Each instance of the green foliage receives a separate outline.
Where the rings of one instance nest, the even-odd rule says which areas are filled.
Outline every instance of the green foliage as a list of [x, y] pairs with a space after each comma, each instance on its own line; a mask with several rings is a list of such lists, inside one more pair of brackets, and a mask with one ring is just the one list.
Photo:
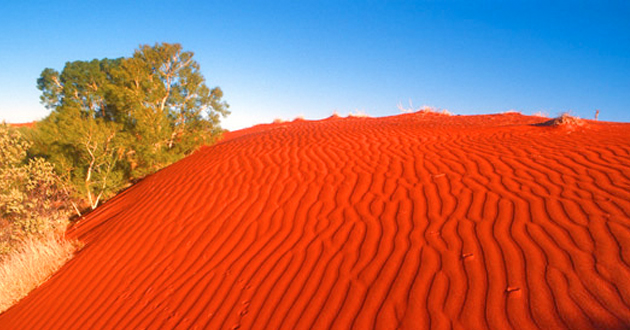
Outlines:
[[141, 177], [177, 160], [188, 154], [200, 145], [212, 142], [219, 131], [219, 116], [228, 114], [226, 102], [220, 101], [223, 95], [220, 88], [209, 89], [199, 70], [199, 64], [193, 60], [193, 52], [183, 52], [180, 44], [163, 44], [152, 46], [145, 45], [136, 50], [131, 58], [122, 59], [114, 77], [116, 87], [112, 89], [110, 105], [118, 111], [117, 120], [125, 125], [126, 130], [135, 138], [133, 142], [133, 152], [129, 153], [134, 178]]
[[222, 100], [223, 94], [220, 88], [208, 88], [191, 51], [183, 51], [181, 45], [164, 43], [151, 46], [145, 45], [136, 50], [132, 57], [125, 58], [67, 62], [61, 73], [48, 68], [43, 71], [37, 82], [38, 88], [42, 91], [41, 100], [53, 113], [40, 123], [33, 135], [34, 146], [30, 153], [44, 156], [53, 163], [60, 174], [74, 189], [76, 197], [86, 200], [90, 207], [95, 208], [99, 202], [129, 182], [154, 172], [189, 154], [201, 145], [212, 142], [220, 132], [219, 118], [228, 114], [228, 105]]
[[119, 130], [120, 125], [102, 118], [90, 116], [83, 117], [78, 108], [69, 108], [54, 112], [44, 121], [38, 125], [36, 133], [36, 145], [33, 149], [46, 156], [48, 160], [55, 164], [58, 172], [73, 189], [77, 198], [84, 199], [92, 207], [96, 207], [101, 198], [115, 190], [123, 181], [124, 171], [117, 164], [125, 149], [125, 142], [124, 133]]
[[65, 220], [67, 216], [64, 205], [67, 200], [67, 195], [65, 191], [60, 185], [59, 179], [55, 173], [53, 165], [41, 158], [26, 159], [27, 151], [31, 143], [23, 139], [20, 133], [4, 124], [0, 124], [0, 255], [11, 247], [15, 241], [19, 241], [29, 237], [46, 234], [61, 229], [65, 229]]

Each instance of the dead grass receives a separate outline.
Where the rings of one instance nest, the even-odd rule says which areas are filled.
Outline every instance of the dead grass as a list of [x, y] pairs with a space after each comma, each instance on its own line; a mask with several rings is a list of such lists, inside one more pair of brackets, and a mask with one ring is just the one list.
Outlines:
[[26, 241], [18, 248], [8, 254], [0, 263], [0, 314], [6, 310], [44, 282], [64, 264], [71, 259], [78, 246], [78, 242], [69, 241], [64, 238], [52, 236], [40, 239], [30, 239]]
[[366, 113], [366, 112], [362, 110], [356, 109], [355, 112], [350, 112], [348, 115], [348, 117], [363, 118], [371, 117]]
[[539, 124], [541, 126], [565, 127], [569, 128], [573, 128], [581, 126], [585, 124], [584, 120], [578, 117], [573, 116], [568, 113], [564, 113], [559, 116], [543, 123]]
[[545, 118], [549, 118], [549, 115], [548, 114], [541, 111], [539, 111], [535, 113], [534, 112], [533, 116], [538, 117]]
[[414, 108], [412, 103], [410, 99], [409, 105], [410, 103], [410, 108], [404, 108], [401, 103], [398, 104], [398, 108], [401, 112], [402, 113], [408, 113], [431, 114], [437, 114], [447, 116], [451, 116], [454, 114], [453, 113], [446, 109], [439, 109], [435, 107], [428, 106], [426, 105], [416, 109]]

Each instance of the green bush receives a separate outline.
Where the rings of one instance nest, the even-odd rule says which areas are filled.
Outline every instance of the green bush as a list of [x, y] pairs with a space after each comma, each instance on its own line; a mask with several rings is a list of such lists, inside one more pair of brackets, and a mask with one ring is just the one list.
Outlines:
[[54, 170], [54, 166], [42, 158], [27, 159], [27, 153], [30, 143], [24, 139], [18, 131], [5, 124], [0, 124], [0, 256], [7, 252], [17, 242], [33, 236], [40, 236], [65, 229], [68, 217], [67, 207], [68, 197], [67, 190], [63, 188], [59, 179]]

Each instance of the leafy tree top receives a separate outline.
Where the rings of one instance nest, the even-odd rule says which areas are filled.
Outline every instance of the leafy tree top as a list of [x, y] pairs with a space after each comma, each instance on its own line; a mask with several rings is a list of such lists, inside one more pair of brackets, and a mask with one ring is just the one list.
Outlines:
[[34, 153], [44, 155], [54, 163], [58, 171], [70, 178], [77, 191], [85, 194], [94, 208], [104, 191], [113, 191], [121, 184], [149, 174], [189, 154], [201, 145], [212, 142], [221, 131], [218, 119], [229, 114], [227, 103], [222, 100], [223, 92], [219, 87], [209, 88], [191, 51], [183, 51], [181, 44], [158, 43], [152, 46], [142, 45], [129, 57], [84, 61], [67, 62], [61, 72], [46, 67], [37, 81], [42, 103], [53, 112], [38, 125], [39, 136], [36, 140]]

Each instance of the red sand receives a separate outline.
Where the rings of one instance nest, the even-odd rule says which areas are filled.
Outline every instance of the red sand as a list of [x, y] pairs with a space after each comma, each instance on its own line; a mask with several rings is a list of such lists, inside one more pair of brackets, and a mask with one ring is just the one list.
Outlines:
[[13, 127], [25, 127], [32, 128], [35, 124], [37, 122], [30, 122], [26, 123], [10, 123], [9, 125]]
[[69, 233], [86, 243], [82, 251], [39, 289], [0, 316], [0, 328], [119, 329], [156, 328], [255, 328], [260, 329], [357, 328], [563, 329], [630, 328], [630, 125], [589, 121], [581, 127], [534, 126], [546, 119], [515, 114], [453, 117], [420, 113], [384, 118], [332, 118], [317, 122], [303, 121], [259, 126], [228, 134], [227, 138], [145, 179], [81, 220]]

